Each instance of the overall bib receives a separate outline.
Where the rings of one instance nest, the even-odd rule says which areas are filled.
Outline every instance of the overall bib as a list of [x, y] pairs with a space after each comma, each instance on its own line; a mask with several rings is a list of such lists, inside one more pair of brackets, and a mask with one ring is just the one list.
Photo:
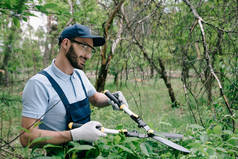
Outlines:
[[57, 83], [50, 75], [50, 74], [43, 70], [44, 71], [38, 72], [41, 74], [47, 77], [52, 86], [59, 96], [65, 107], [66, 113], [66, 126], [68, 129], [68, 123], [71, 122], [77, 123], [84, 124], [90, 121], [90, 117], [91, 111], [88, 97], [86, 91], [85, 87], [81, 78], [80, 74], [76, 71], [76, 73], [80, 79], [83, 90], [86, 97], [86, 98], [80, 101], [70, 104], [68, 100], [63, 91]]

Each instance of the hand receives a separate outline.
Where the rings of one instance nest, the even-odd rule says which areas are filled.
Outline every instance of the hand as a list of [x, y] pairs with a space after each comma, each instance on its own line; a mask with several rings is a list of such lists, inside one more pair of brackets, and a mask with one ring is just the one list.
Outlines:
[[[116, 91], [118, 92], [111, 93], [122, 103], [120, 104], [125, 104], [127, 108], [128, 106], [128, 104], [126, 100], [121, 91]], [[112, 101], [113, 100], [108, 99], [108, 103], [111, 104], [114, 110], [121, 110], [117, 104]]]
[[82, 140], [88, 142], [93, 142], [97, 140], [98, 140], [98, 138], [102, 136], [103, 137], [107, 136], [106, 135], [106, 134], [100, 131], [97, 127], [102, 127], [101, 123], [100, 123], [97, 121], [91, 121], [87, 123], [78, 128], [77, 128], [70, 130], [73, 141], [77, 141]]

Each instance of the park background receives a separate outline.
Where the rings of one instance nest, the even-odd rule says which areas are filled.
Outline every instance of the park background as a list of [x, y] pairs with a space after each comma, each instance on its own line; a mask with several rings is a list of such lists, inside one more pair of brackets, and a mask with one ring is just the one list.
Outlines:
[[[63, 158], [68, 155], [75, 159], [78, 151], [87, 150], [88, 158], [238, 158], [238, 121], [237, 117], [238, 107], [238, 0], [232, 0], [94, 0], [0, 0], [0, 158]], [[113, 92], [119, 90], [123, 92], [129, 104], [131, 110], [141, 116], [146, 123], [153, 129], [159, 132], [179, 133], [184, 135], [183, 140], [171, 140], [191, 150], [191, 153], [186, 155], [150, 139], [127, 138], [122, 135], [109, 135], [105, 138], [98, 141], [92, 146], [82, 145], [73, 142], [69, 143], [68, 149], [62, 146], [46, 145], [43, 149], [37, 148], [22, 148], [18, 139], [14, 140], [22, 130], [20, 126], [22, 105], [21, 97], [24, 86], [30, 77], [49, 65], [58, 52], [58, 36], [64, 27], [76, 23], [89, 26], [94, 34], [103, 35], [106, 39], [106, 44], [98, 49], [86, 65], [85, 72], [98, 91], [109, 90]], [[99, 120], [106, 128], [136, 130], [142, 132], [136, 125], [125, 113], [118, 111], [113, 111], [111, 107], [100, 109], [92, 108], [92, 120]], [[56, 154], [52, 157], [46, 157], [46, 148], [55, 150]], [[31, 21], [37, 17], [39, 21]]]

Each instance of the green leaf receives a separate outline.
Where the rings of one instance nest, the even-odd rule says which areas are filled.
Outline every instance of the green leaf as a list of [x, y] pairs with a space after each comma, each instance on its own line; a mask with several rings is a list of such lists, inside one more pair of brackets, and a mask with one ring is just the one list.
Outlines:
[[18, 18], [14, 17], [13, 16], [13, 21], [14, 25], [18, 28], [20, 27], [20, 22]]
[[119, 144], [121, 140], [121, 137], [118, 135], [116, 135], [113, 139], [113, 140], [115, 144]]
[[53, 137], [39, 137], [35, 139], [31, 142], [31, 145], [37, 143], [48, 140], [49, 139]]
[[190, 143], [189, 146], [191, 146], [193, 148], [197, 148], [201, 147], [201, 143], [195, 142], [197, 143], [193, 142], [195, 143]]
[[130, 138], [126, 138], [126, 141], [124, 142], [139, 142], [139, 140], [141, 139], [132, 137]]
[[222, 133], [222, 127], [219, 125], [218, 125], [213, 128], [213, 132], [218, 135], [221, 135]]
[[38, 17], [34, 14], [29, 12], [25, 12], [21, 15], [27, 16], [25, 17], [31, 16]]
[[34, 7], [41, 12], [46, 13], [47, 12], [45, 8], [43, 6], [37, 5]]
[[224, 148], [220, 147], [216, 147], [216, 150], [224, 153], [228, 153], [227, 152]]
[[42, 7], [46, 8], [50, 8], [50, 9], [58, 7], [57, 6], [57, 4], [55, 3], [50, 3], [46, 4]]
[[30, 133], [30, 130], [22, 127], [19, 129], [22, 130], [27, 133]]
[[48, 144], [43, 147], [44, 149], [51, 148], [61, 148], [61, 146], [52, 144]]
[[193, 129], [198, 129], [203, 130], [205, 128], [201, 126], [196, 124], [192, 124], [188, 126], [191, 127]]
[[206, 150], [209, 155], [210, 156], [215, 155], [216, 151], [217, 150], [209, 146], [208, 145]]
[[237, 146], [238, 144], [238, 137], [232, 137], [228, 140], [228, 144], [229, 143], [234, 146]]
[[79, 145], [75, 147], [74, 147], [67, 151], [67, 154], [73, 152], [77, 151], [88, 150], [95, 149], [95, 147], [88, 145]]
[[33, 128], [35, 128], [41, 124], [43, 122], [40, 121], [36, 122], [33, 126]]
[[115, 147], [117, 147], [128, 153], [133, 154], [134, 154], [131, 150], [124, 146], [120, 145], [115, 145]]
[[208, 141], [208, 136], [205, 134], [204, 134], [200, 136], [200, 141], [204, 143]]
[[27, 17], [22, 17], [23, 21], [27, 22]]
[[80, 145], [80, 143], [72, 141], [68, 142], [68, 145], [71, 146], [75, 147]]
[[144, 143], [141, 143], [140, 146], [141, 150], [144, 155], [149, 156], [149, 154], [147, 150], [147, 148]]

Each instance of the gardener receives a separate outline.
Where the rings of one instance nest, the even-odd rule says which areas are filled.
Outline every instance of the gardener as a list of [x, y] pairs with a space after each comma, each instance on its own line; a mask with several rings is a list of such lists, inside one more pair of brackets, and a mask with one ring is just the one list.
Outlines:
[[[86, 61], [91, 58], [92, 54], [95, 50], [94, 47], [96, 47], [104, 45], [105, 41], [104, 37], [91, 35], [89, 28], [83, 25], [75, 24], [64, 29], [59, 38], [59, 52], [56, 58], [52, 62], [52, 64], [31, 78], [27, 83], [24, 89], [23, 94], [22, 127], [29, 130], [20, 137], [21, 144], [26, 147], [30, 142], [39, 137], [47, 137], [47, 140], [41, 142], [41, 144], [51, 143], [52, 144], [61, 144], [72, 140], [75, 141], [80, 141], [93, 142], [101, 136], [107, 136], [96, 128], [102, 126], [98, 121], [90, 121], [90, 114], [91, 112], [89, 102], [95, 106], [100, 107], [107, 106], [111, 104], [113, 108], [118, 110], [118, 107], [102, 93], [97, 92], [86, 76], [83, 70]], [[76, 128], [71, 130], [67, 130], [67, 126], [69, 122], [75, 122], [83, 124], [80, 128]], [[127, 105], [125, 98], [121, 92], [115, 92], [114, 94], [125, 104]], [[40, 124], [32, 126], [31, 125], [40, 119]]]

